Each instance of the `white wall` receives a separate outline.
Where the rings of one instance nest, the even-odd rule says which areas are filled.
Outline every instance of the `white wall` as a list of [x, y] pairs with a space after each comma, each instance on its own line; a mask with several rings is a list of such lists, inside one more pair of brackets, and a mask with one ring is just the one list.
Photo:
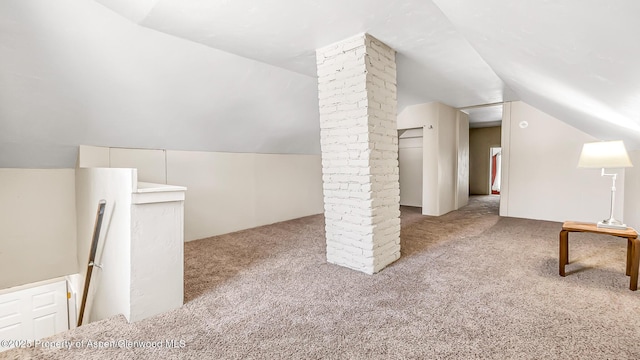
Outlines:
[[[79, 167], [104, 165], [105, 154], [110, 154], [109, 165], [113, 167], [127, 166], [139, 169], [138, 180], [184, 186], [188, 188], [185, 203], [185, 240], [188, 241], [320, 213], [323, 209], [321, 157], [317, 155], [232, 153], [102, 148], [90, 146], [81, 146]], [[167, 181], [161, 179], [165, 173]]]
[[439, 151], [438, 174], [439, 192], [438, 215], [441, 215], [457, 209], [456, 204], [458, 165], [458, 148], [456, 110], [446, 105], [438, 103], [439, 114], [438, 121], [438, 139]]
[[430, 125], [435, 125], [435, 121], [438, 116], [438, 106], [436, 102], [430, 102], [406, 107], [398, 116], [398, 129], [406, 129], [428, 127]]
[[316, 78], [303, 75], [138, 26], [95, 1], [71, 0], [0, 0], [0, 23], [4, 25], [0, 42], [0, 167], [73, 168], [78, 144], [88, 144], [117, 147], [263, 153], [320, 154]]
[[123, 168], [137, 168], [138, 181], [162, 184], [166, 184], [166, 151], [162, 149], [143, 149], [115, 148], [95, 146], [80, 145], [79, 150], [77, 168], [95, 168], [100, 167]]
[[78, 152], [78, 158], [76, 166], [79, 168], [91, 168], [110, 167], [110, 148], [106, 147], [92, 146], [84, 145], [80, 145]]
[[114, 168], [137, 168], [138, 181], [163, 184], [166, 184], [166, 157], [165, 150], [153, 149], [137, 149], [115, 148], [109, 148], [109, 155], [110, 153], [109, 167]]
[[305, 216], [323, 213], [324, 208], [322, 188], [321, 161], [321, 155], [309, 155], [255, 154], [255, 168], [254, 179], [256, 211], [256, 226], [288, 220]]
[[[422, 210], [422, 214], [429, 215], [440, 215], [439, 210], [439, 158], [438, 103], [429, 103], [406, 108], [407, 110], [412, 109], [410, 113], [404, 116], [405, 112], [398, 115], [398, 124], [421, 122], [423, 127], [423, 160], [422, 169], [423, 173]], [[422, 112], [414, 111], [418, 109]]]
[[135, 169], [82, 168], [76, 170], [76, 197], [77, 219], [77, 270], [81, 275], [78, 303], [79, 304], [84, 282], [95, 221], [97, 207], [99, 200], [104, 199], [106, 203], [96, 262], [102, 265], [102, 269], [94, 268], [91, 284], [91, 294], [89, 311], [85, 313], [85, 319], [94, 320], [101, 319], [121, 313], [128, 319], [130, 318], [131, 252], [131, 202], [134, 185], [137, 181]]
[[[458, 111], [444, 104], [433, 102], [408, 107], [398, 115], [398, 129], [423, 128], [423, 156], [422, 179], [423, 183], [422, 202], [422, 214], [439, 216], [456, 209], [465, 202], [462, 194], [462, 201], [458, 203], [459, 191], [466, 194], [468, 181], [464, 168], [468, 168], [468, 155], [463, 154], [465, 148], [464, 143], [468, 141], [468, 125], [466, 131], [460, 131], [461, 122], [458, 118]], [[464, 178], [459, 179], [460, 168]]]
[[77, 268], [76, 254], [75, 189], [74, 171], [70, 169], [16, 169], [2, 168], [0, 172], [0, 289], [49, 279], [74, 273]]
[[[550, 116], [523, 102], [505, 103], [502, 127], [502, 183], [500, 215], [562, 222], [568, 220], [595, 222], [607, 218], [609, 213], [611, 181], [610, 177], [601, 177], [599, 169], [577, 169], [577, 163], [583, 144], [597, 139], [576, 129], [557, 119]], [[620, 218], [622, 214], [625, 183], [623, 170], [620, 174], [617, 183], [617, 193], [615, 215]], [[519, 126], [525, 120], [529, 125], [524, 128]]]
[[633, 227], [637, 230], [640, 230], [640, 150], [633, 151], [629, 151], [629, 155], [634, 166], [634, 167], [625, 169], [624, 188], [624, 215], [622, 220], [629, 226]]
[[169, 184], [179, 185], [188, 187], [185, 203], [185, 240], [192, 240], [324, 212], [323, 211], [321, 160], [319, 155], [289, 155], [167, 151], [167, 179]]
[[458, 111], [457, 114], [457, 157], [457, 179], [456, 210], [468, 204], [469, 192], [469, 178], [470, 160], [469, 156], [470, 152], [469, 147], [469, 116], [465, 113]]

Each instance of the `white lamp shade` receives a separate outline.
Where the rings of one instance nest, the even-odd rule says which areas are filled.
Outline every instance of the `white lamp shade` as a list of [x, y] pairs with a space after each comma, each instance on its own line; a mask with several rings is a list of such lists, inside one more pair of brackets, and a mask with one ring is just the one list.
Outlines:
[[584, 143], [579, 160], [578, 167], [581, 168], [618, 168], [631, 167], [633, 166], [628, 155], [625, 147], [623, 141], [603, 141], [599, 142]]

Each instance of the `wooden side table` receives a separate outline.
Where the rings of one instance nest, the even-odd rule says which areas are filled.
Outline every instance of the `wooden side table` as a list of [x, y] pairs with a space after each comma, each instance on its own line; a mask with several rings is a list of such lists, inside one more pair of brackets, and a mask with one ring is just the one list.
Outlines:
[[598, 228], [595, 223], [585, 223], [569, 221], [563, 223], [563, 226], [559, 236], [559, 275], [565, 277], [565, 267], [568, 262], [568, 234], [571, 232], [585, 232], [610, 235], [627, 239], [627, 248], [626, 275], [630, 277], [630, 290], [636, 291], [638, 283], [638, 274], [640, 259], [640, 241], [637, 232], [632, 229], [621, 230], [604, 228]]

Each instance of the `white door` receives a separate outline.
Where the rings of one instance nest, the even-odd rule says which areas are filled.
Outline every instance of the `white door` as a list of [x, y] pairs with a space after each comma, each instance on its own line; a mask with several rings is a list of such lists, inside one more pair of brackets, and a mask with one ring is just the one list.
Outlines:
[[[50, 336], [69, 329], [68, 323], [67, 292], [66, 281], [62, 280], [57, 282], [39, 286], [27, 288], [0, 295], [0, 340], [18, 341], [23, 340], [35, 340]], [[0, 346], [0, 352], [8, 348], [13, 346]], [[5, 341], [3, 345], [11, 345]]]

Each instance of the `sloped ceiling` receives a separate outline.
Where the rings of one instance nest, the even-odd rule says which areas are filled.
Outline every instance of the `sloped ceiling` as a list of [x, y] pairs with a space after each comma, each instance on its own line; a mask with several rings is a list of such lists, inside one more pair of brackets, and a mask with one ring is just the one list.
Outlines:
[[[431, 1], [349, 0], [273, 0], [267, 1], [245, 0], [222, 1], [190, 0], [157, 0], [154, 7], [148, 8], [149, 1], [109, 0], [96, 0], [143, 26], [226, 51], [310, 76], [315, 77], [315, 50], [319, 48], [363, 32], [367, 32], [393, 47], [398, 53], [398, 66], [399, 110], [408, 105], [430, 101], [441, 101], [455, 107], [502, 101], [505, 96], [513, 98], [504, 84], [458, 31]], [[150, 10], [143, 18], [139, 10], [143, 7]]]
[[[317, 93], [317, 85], [314, 78], [229, 53], [139, 26], [95, 2], [83, 0], [2, 0], [0, 4], [0, 167], [39, 168], [74, 168], [78, 144], [143, 148], [232, 152], [317, 154], [320, 150]], [[139, 16], [145, 8], [136, 8], [130, 13]]]
[[[398, 110], [413, 104], [437, 101], [460, 108], [520, 99], [600, 139], [624, 139], [630, 148], [640, 148], [640, 43], [636, 38], [640, 31], [640, 1], [560, 0], [521, 1], [501, 0], [182, 0], [0, 0], [0, 167], [73, 167], [77, 144], [215, 151], [293, 153], [319, 153], [319, 132], [314, 50], [362, 32], [370, 33], [398, 51]], [[470, 111], [471, 117], [489, 115], [487, 109]]]
[[[585, 131], [602, 138], [623, 138], [634, 147], [640, 146], [640, 66], [636, 65], [640, 56], [640, 47], [635, 35], [640, 34], [640, 2], [632, 0], [601, 1], [597, 0], [529, 1], [494, 0], [416, 0], [412, 1], [358, 0], [275, 0], [264, 2], [253, 0], [216, 1], [196, 0], [96, 0], [144, 26], [220, 49], [308, 75], [314, 75], [314, 49], [365, 31], [385, 42], [398, 51], [399, 109], [415, 103], [438, 101], [457, 107], [520, 99]], [[140, 14], [139, 8], [147, 9], [146, 17]]]
[[597, 0], [527, 1], [487, 0], [433, 0], [501, 79], [524, 101], [586, 132], [602, 139], [624, 138], [629, 146], [640, 148], [640, 60], [640, 23], [637, 18], [640, 13], [640, 2], [633, 0], [601, 1]]

